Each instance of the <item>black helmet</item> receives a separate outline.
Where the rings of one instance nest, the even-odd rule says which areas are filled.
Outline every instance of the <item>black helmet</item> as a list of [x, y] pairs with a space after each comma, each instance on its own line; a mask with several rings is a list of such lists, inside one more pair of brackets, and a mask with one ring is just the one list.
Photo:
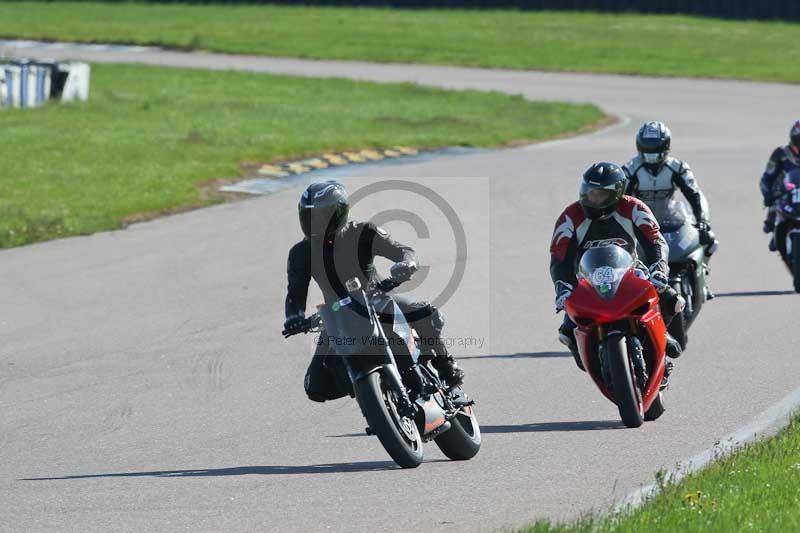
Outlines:
[[664, 162], [670, 150], [671, 144], [671, 133], [669, 129], [663, 122], [652, 121], [643, 124], [639, 130], [636, 137], [636, 147], [646, 167], [650, 169], [659, 169]]
[[614, 212], [624, 192], [626, 180], [626, 176], [620, 167], [612, 163], [606, 162], [592, 164], [583, 175], [580, 188], [580, 203], [587, 217], [591, 219], [601, 219], [606, 218]]
[[794, 146], [795, 150], [800, 151], [800, 119], [792, 125], [790, 132], [790, 145]]
[[303, 232], [307, 238], [322, 238], [331, 239], [338, 229], [346, 223], [349, 210], [349, 206], [347, 193], [342, 184], [336, 181], [312, 183], [303, 193], [298, 206], [300, 223]]

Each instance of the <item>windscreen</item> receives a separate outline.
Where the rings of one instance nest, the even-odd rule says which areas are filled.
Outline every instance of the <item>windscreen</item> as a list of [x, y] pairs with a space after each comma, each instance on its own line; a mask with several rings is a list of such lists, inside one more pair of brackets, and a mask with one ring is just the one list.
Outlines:
[[579, 266], [578, 277], [587, 280], [602, 297], [610, 298], [615, 294], [624, 275], [634, 264], [634, 259], [628, 252], [619, 246], [612, 245], [590, 249], [583, 254]]
[[661, 228], [662, 232], [671, 232], [679, 230], [683, 225], [695, 223], [694, 217], [686, 203], [682, 201], [678, 201], [671, 199], [663, 199], [652, 203], [651, 208]]

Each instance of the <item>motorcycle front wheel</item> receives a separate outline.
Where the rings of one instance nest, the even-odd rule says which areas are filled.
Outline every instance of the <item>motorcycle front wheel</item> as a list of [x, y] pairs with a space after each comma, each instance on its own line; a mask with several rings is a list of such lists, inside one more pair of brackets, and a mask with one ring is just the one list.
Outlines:
[[606, 340], [606, 355], [615, 399], [622, 421], [626, 427], [633, 428], [641, 426], [644, 420], [643, 406], [640, 392], [636, 385], [631, 361], [628, 355], [626, 338], [621, 335], [613, 335]]
[[413, 419], [399, 414], [397, 407], [397, 396], [395, 392], [384, 380], [380, 372], [373, 372], [355, 383], [355, 391], [360, 407], [373, 435], [377, 436], [385, 449], [396, 463], [403, 468], [416, 468], [422, 463], [423, 457], [422, 440], [417, 427]]

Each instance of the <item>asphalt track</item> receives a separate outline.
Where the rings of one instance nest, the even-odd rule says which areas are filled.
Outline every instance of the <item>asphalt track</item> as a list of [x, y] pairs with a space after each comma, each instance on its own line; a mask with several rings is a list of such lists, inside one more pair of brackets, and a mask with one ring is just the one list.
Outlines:
[[[382, 178], [403, 177], [426, 184], [449, 200], [463, 221], [470, 245], [464, 282], [444, 308], [449, 336], [484, 340], [486, 344], [459, 349], [484, 432], [483, 450], [472, 462], [450, 463], [432, 446], [427, 447], [427, 462], [413, 472], [395, 469], [376, 439], [359, 434], [365, 425], [352, 399], [318, 406], [304, 399], [302, 379], [312, 339], [282, 340], [285, 253], [298, 236], [295, 220], [296, 189], [140, 224], [125, 230], [0, 251], [0, 449], [0, 530], [415, 530], [486, 530], [519, 526], [541, 517], [564, 520], [590, 510], [606, 510], [632, 489], [652, 481], [654, 472], [707, 449], [794, 390], [800, 366], [795, 350], [800, 336], [791, 319], [800, 309], [786, 271], [765, 247], [756, 181], [772, 148], [784, 140], [798, 88], [779, 84], [347, 63], [152, 52], [28, 50], [27, 55], [81, 57], [95, 61], [127, 61], [419, 83], [520, 93], [529, 98], [594, 102], [623, 119], [617, 126], [591, 135], [525, 147], [370, 169], [353, 168], [345, 183], [353, 190]], [[711, 202], [713, 222], [723, 245], [713, 262], [713, 286], [719, 297], [707, 306], [692, 332], [689, 351], [677, 363], [664, 417], [637, 430], [621, 429], [615, 407], [603, 398], [556, 341], [547, 250], [552, 224], [562, 206], [575, 198], [577, 177], [590, 162], [630, 158], [636, 125], [650, 117], [668, 121], [674, 135], [674, 153], [692, 165]], [[405, 198], [404, 205], [431, 222], [431, 238], [416, 238], [406, 223], [387, 224], [396, 235], [414, 245], [433, 273], [415, 293], [431, 298], [453, 269], [452, 235], [441, 229], [433, 203]], [[378, 199], [355, 207], [355, 218], [368, 218], [389, 205]]]

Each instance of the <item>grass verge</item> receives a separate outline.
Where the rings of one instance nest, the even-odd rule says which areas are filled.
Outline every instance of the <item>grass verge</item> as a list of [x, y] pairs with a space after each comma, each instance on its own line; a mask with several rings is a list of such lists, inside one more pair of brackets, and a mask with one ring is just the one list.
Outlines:
[[800, 25], [775, 22], [729, 21], [699, 17], [546, 12], [463, 10], [400, 10], [364, 8], [261, 6], [116, 4], [52, 2], [4, 2], [0, 4], [0, 36], [39, 39], [138, 43], [227, 52], [314, 58], [465, 65], [470, 66], [682, 76], [723, 77], [792, 82], [800, 82], [800, 62], [793, 60], [793, 47]]
[[0, 247], [10, 247], [48, 239], [117, 228], [135, 217], [205, 205], [220, 199], [203, 193], [203, 185], [213, 180], [238, 179], [243, 163], [284, 159], [333, 150], [402, 145], [415, 147], [470, 146], [495, 146], [548, 138], [583, 128], [605, 117], [596, 106], [529, 102], [520, 96], [472, 91], [448, 91], [407, 84], [382, 84], [341, 80], [296, 78], [257, 74], [134, 66], [94, 65], [92, 73], [92, 95], [88, 104], [53, 104], [37, 109], [1, 111], [3, 142], [0, 146]]
[[527, 533], [628, 532], [700, 532], [763, 531], [776, 532], [800, 531], [800, 493], [797, 488], [800, 477], [800, 417], [776, 437], [750, 445], [734, 454], [690, 475], [678, 484], [667, 484], [659, 495], [634, 512], [604, 519], [588, 518], [570, 525], [555, 525], [540, 521], [529, 529]]

